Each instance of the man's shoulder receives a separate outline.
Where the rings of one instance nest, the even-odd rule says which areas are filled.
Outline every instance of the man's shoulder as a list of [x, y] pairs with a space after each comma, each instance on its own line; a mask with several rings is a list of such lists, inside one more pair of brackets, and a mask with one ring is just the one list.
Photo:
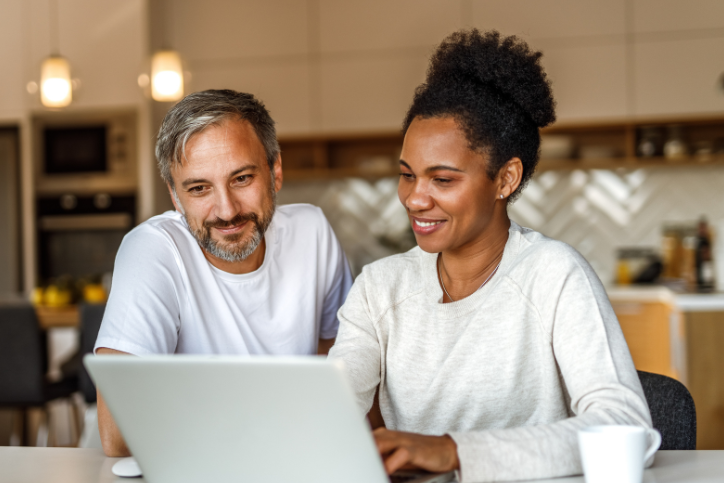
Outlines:
[[309, 204], [300, 204], [281, 205], [277, 207], [274, 217], [273, 225], [282, 238], [286, 239], [291, 238], [297, 243], [302, 240], [315, 240], [320, 241], [328, 239], [331, 230], [330, 226], [323, 212], [319, 207]]
[[185, 247], [189, 243], [191, 236], [183, 216], [179, 213], [174, 211], [168, 211], [151, 218], [139, 224], [125, 236], [122, 245], [122, 249], [134, 251], [141, 251], [149, 255], [160, 252], [168, 252], [170, 248], [175, 247], [177, 251], [183, 252]]
[[280, 205], [276, 208], [274, 220], [282, 226], [295, 225], [302, 226], [312, 224], [315, 226], [326, 226], [328, 223], [320, 207], [304, 203]]

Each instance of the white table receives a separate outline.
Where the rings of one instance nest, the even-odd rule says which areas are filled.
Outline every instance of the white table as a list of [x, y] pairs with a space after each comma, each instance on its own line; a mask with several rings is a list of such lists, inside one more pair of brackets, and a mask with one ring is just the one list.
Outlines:
[[[111, 468], [118, 458], [106, 458], [101, 450], [91, 449], [57, 448], [0, 447], [0, 483], [144, 483], [144, 479], [128, 479], [118, 478], [111, 474]], [[644, 483], [703, 483], [724, 482], [724, 450], [720, 451], [661, 451], [657, 454], [654, 467], [645, 471]], [[535, 480], [539, 483], [551, 482], [566, 483], [584, 483], [583, 476], [549, 480]]]

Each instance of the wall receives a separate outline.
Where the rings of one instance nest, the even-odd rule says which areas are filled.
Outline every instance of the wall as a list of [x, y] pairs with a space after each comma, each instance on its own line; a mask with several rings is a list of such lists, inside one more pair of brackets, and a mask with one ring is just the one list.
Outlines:
[[717, 112], [724, 110], [724, 95], [715, 86], [724, 69], [720, 59], [724, 50], [724, 2], [712, 0], [389, 0], [350, 1], [328, 0], [272, 0], [261, 2], [179, 0], [167, 6], [162, 27], [171, 44], [183, 53], [190, 75], [189, 90], [226, 87], [252, 92], [265, 101], [279, 124], [279, 134], [397, 129], [415, 88], [423, 79], [430, 52], [446, 34], [462, 27], [495, 28], [506, 34], [518, 34], [544, 53], [543, 62], [553, 82], [560, 121], [671, 114]]
[[[110, 0], [3, 0], [0, 10], [0, 86], [0, 125], [19, 127], [21, 160], [20, 175], [24, 290], [29, 291], [35, 284], [36, 269], [35, 246], [33, 164], [33, 144], [30, 133], [30, 121], [33, 115], [46, 112], [40, 101], [38, 92], [30, 93], [26, 88], [29, 82], [39, 82], [41, 64], [44, 58], [56, 51], [67, 58], [71, 65], [71, 74], [78, 84], [73, 93], [73, 103], [64, 111], [81, 111], [131, 107], [139, 111], [139, 127], [141, 131], [139, 146], [139, 169], [147, 175], [140, 179], [139, 203], [142, 217], [150, 216], [153, 189], [144, 188], [144, 180], [152, 180], [152, 162], [150, 154], [150, 130], [146, 110], [147, 101], [137, 84], [137, 76], [145, 70], [148, 50], [147, 36], [147, 0], [125, 0], [121, 2]], [[57, 5], [57, 22], [52, 20], [51, 5]]]
[[19, 241], [20, 235], [19, 231], [18, 180], [18, 169], [17, 130], [0, 130], [0, 228], [0, 268], [0, 297], [6, 292], [16, 292], [20, 291], [19, 250]]
[[[518, 199], [509, 209], [510, 217], [520, 224], [572, 245], [586, 257], [604, 283], [614, 283], [616, 249], [620, 247], [644, 247], [661, 248], [661, 227], [668, 222], [695, 222], [703, 214], [714, 227], [724, 227], [724, 204], [722, 200], [722, 184], [724, 180], [724, 167], [702, 167], [694, 169], [667, 167], [617, 171], [601, 170], [547, 171], [534, 177]], [[397, 178], [387, 178], [375, 182], [353, 179], [311, 183], [298, 182], [286, 183], [279, 196], [280, 203], [301, 202], [312, 203], [322, 208], [347, 254], [355, 274], [366, 264], [379, 258], [403, 251], [414, 245], [406, 214], [397, 197]]]
[[137, 77], [143, 69], [147, 49], [145, 45], [145, 0], [125, 0], [121, 2], [110, 0], [57, 0], [57, 42], [52, 39], [50, 2], [46, 0], [3, 0], [0, 18], [0, 62], [3, 67], [0, 71], [0, 121], [16, 122], [30, 111], [43, 109], [37, 93], [31, 94], [26, 91], [26, 84], [31, 81], [39, 82], [41, 62], [56, 49], [70, 61], [73, 77], [80, 81], [69, 110], [94, 109], [107, 107], [136, 106], [143, 102], [143, 97], [137, 85]]

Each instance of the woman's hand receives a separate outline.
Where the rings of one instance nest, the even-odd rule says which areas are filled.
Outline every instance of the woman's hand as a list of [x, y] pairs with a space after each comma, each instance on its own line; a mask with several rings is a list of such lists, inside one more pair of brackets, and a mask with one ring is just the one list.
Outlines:
[[456, 444], [450, 436], [430, 436], [413, 433], [391, 431], [384, 428], [377, 428], [373, 433], [379, 452], [383, 459], [387, 473], [391, 474], [400, 469], [422, 469], [432, 472], [444, 472], [459, 469], [459, 463]]

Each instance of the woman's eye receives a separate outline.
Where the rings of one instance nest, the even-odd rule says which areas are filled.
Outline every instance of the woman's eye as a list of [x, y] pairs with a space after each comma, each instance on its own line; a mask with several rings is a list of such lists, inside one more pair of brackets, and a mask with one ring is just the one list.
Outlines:
[[444, 178], [435, 178], [435, 181], [441, 183], [449, 183], [451, 180], [452, 179]]

